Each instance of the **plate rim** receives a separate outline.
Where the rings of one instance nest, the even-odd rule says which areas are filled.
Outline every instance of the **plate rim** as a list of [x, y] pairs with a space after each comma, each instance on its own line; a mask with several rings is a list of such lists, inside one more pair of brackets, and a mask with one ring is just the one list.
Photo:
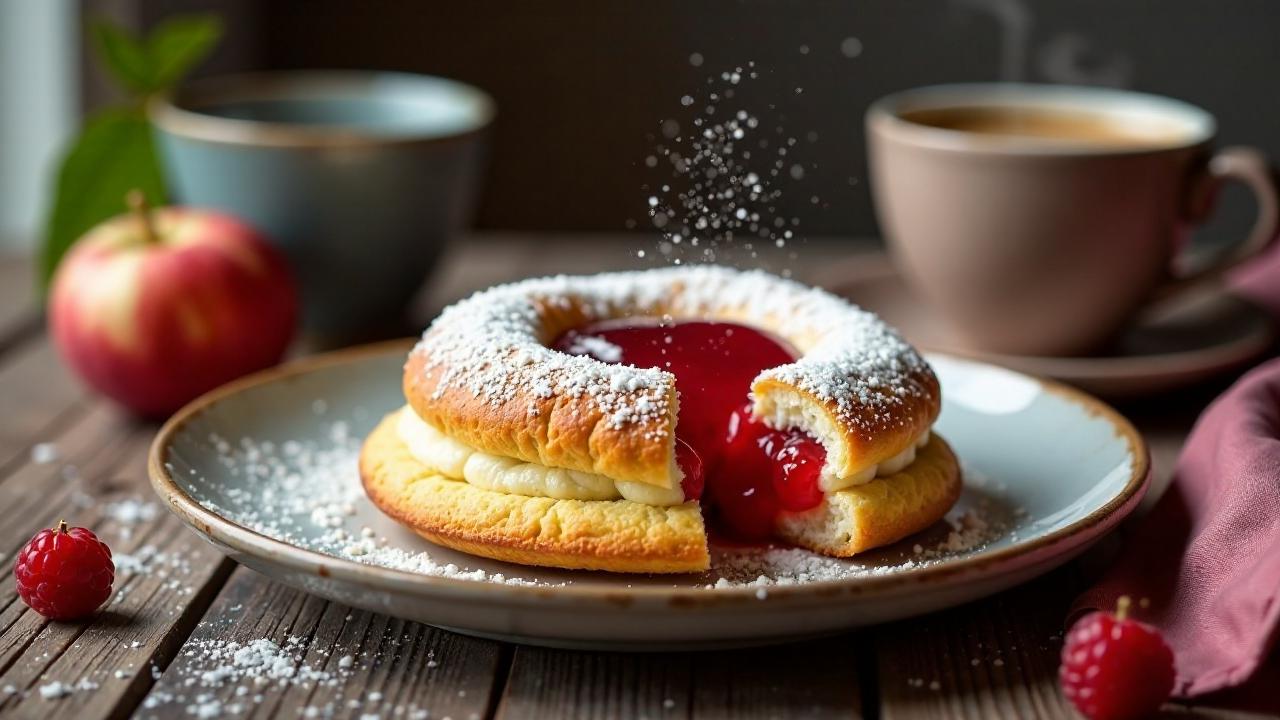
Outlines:
[[[756, 586], [722, 588], [633, 586], [622, 588], [598, 588], [567, 585], [511, 585], [437, 576], [368, 564], [298, 546], [258, 532], [206, 508], [180, 487], [165, 466], [173, 437], [219, 402], [251, 389], [371, 357], [407, 351], [416, 337], [370, 343], [297, 359], [242, 377], [208, 392], [184, 406], [164, 423], [148, 448], [147, 469], [152, 488], [178, 518], [209, 541], [255, 556], [265, 555], [295, 571], [384, 589], [487, 602], [526, 600], [543, 603], [550, 599], [635, 603], [658, 600], [677, 607], [698, 607], [745, 601], [759, 602]], [[1083, 391], [1057, 381], [1006, 368], [1000, 369], [1035, 381], [1042, 390], [1080, 406], [1088, 415], [1105, 418], [1127, 446], [1134, 463], [1125, 486], [1090, 514], [1054, 531], [1008, 547], [985, 551], [944, 564], [925, 566], [882, 575], [769, 586], [769, 600], [865, 595], [888, 592], [949, 579], [959, 575], [1008, 572], [1021, 566], [999, 568], [1007, 563], [1030, 559], [1057, 545], [1086, 543], [1119, 523], [1136, 507], [1148, 488], [1151, 474], [1150, 449], [1131, 422], [1108, 404]], [[967, 365], [1000, 366], [950, 353], [932, 353]]]

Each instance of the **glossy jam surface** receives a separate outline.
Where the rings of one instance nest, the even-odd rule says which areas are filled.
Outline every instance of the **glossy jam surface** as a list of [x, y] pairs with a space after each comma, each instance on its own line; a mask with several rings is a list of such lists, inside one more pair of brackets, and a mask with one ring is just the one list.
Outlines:
[[773, 430], [750, 418], [748, 397], [751, 381], [763, 370], [793, 361], [795, 356], [778, 341], [753, 328], [729, 323], [694, 321], [665, 324], [635, 324], [603, 323], [567, 331], [552, 346], [568, 353], [591, 355], [602, 361], [665, 369], [675, 374], [680, 400], [677, 459], [685, 473], [685, 498], [702, 498], [723, 532], [739, 539], [756, 540], [770, 537], [778, 512], [810, 509], [822, 501], [817, 479], [826, 454], [820, 444], [802, 432]]

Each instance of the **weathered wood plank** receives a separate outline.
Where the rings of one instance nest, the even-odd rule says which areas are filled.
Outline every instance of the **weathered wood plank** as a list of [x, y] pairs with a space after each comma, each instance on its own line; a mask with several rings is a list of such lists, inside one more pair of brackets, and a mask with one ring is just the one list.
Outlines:
[[1069, 567], [1013, 590], [959, 608], [881, 626], [874, 633], [878, 662], [879, 703], [884, 720], [1012, 717], [1023, 718], [1075, 718], [1072, 710], [1058, 689], [1056, 674], [1066, 607], [1080, 587], [1075, 570]]
[[622, 654], [585, 652], [518, 647], [497, 713], [498, 718], [790, 718], [859, 718], [862, 709], [854, 635], [833, 638], [790, 645], [729, 651], [673, 654]]
[[808, 718], [813, 719], [862, 717], [863, 706], [861, 685], [860, 658], [865, 640], [862, 635], [850, 634], [821, 640], [782, 646], [718, 653], [719, 662], [703, 666], [695, 664], [695, 701], [691, 715], [695, 718]]
[[[201, 711], [227, 713], [235, 717], [266, 718], [326, 717], [351, 718], [374, 715], [386, 718], [483, 717], [490, 706], [494, 683], [503, 661], [500, 645], [328, 602], [268, 580], [248, 569], [236, 570], [173, 663], [166, 669], [138, 712], [144, 718], [177, 718]], [[241, 647], [263, 639], [287, 650], [293, 665], [292, 676], [259, 681], [247, 675], [268, 675], [237, 670], [229, 642]]]
[[29, 454], [32, 446], [44, 441], [72, 416], [80, 411], [78, 407], [84, 400], [85, 392], [80, 383], [69, 374], [46, 337], [39, 336], [10, 349], [0, 357], [0, 406], [6, 411], [0, 414], [0, 474]]
[[203, 612], [232, 565], [153, 501], [145, 477], [145, 453], [155, 427], [129, 420], [104, 404], [96, 403], [52, 437], [59, 449], [58, 460], [42, 464], [29, 459], [0, 482], [0, 549], [5, 554], [0, 573], [10, 578], [16, 552], [34, 532], [61, 519], [93, 529], [113, 548], [117, 565], [116, 594], [90, 621], [53, 624], [28, 609], [17, 596], [12, 581], [0, 584], [0, 714], [22, 717], [62, 716], [92, 719], [122, 717], [135, 707], [152, 682], [149, 667], [166, 664]]
[[0, 257], [0, 354], [24, 338], [38, 333], [42, 322], [36, 294], [34, 269], [29, 259], [23, 256], [6, 255]]
[[497, 709], [497, 718], [525, 718], [532, 720], [551, 718], [688, 717], [693, 701], [692, 687], [694, 660], [708, 660], [711, 655], [658, 655], [597, 653], [518, 647], [514, 652], [510, 673]]

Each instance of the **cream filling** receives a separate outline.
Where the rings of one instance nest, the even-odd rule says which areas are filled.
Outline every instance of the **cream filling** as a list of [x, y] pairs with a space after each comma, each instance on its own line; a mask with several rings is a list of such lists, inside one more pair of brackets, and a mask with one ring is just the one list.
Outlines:
[[[550, 467], [513, 458], [481, 452], [445, 435], [419, 418], [408, 406], [401, 409], [397, 423], [397, 433], [416, 460], [440, 474], [490, 491], [534, 497], [581, 500], [609, 500], [624, 499], [648, 505], [663, 506], [679, 505], [685, 501], [680, 485], [670, 489], [637, 482], [614, 480], [603, 475]], [[820, 478], [819, 485], [824, 492], [832, 492], [897, 473], [915, 461], [917, 450], [927, 444], [930, 434], [927, 429], [913, 444], [894, 456], [844, 479]]]
[[419, 418], [410, 407], [401, 409], [396, 431], [415, 459], [440, 474], [490, 491], [534, 497], [581, 500], [609, 500], [624, 499], [648, 505], [663, 506], [679, 505], [684, 502], [683, 492], [679, 485], [669, 489], [631, 481], [616, 481], [603, 475], [550, 467], [513, 458], [481, 452], [445, 435]]
[[930, 438], [930, 430], [925, 430], [912, 444], [897, 454], [877, 464], [869, 466], [858, 472], [844, 478], [838, 478], [824, 473], [819, 480], [819, 486], [825, 493], [837, 491], [868, 482], [878, 477], [886, 477], [900, 472], [915, 461], [918, 450], [926, 445]]
[[895, 474], [914, 462], [917, 450], [927, 444], [931, 432], [927, 429], [903, 450], [894, 456], [842, 478], [836, 474], [836, 469], [848, 466], [847, 444], [840, 439], [844, 433], [827, 412], [800, 393], [786, 389], [777, 389], [762, 395], [754, 395], [753, 416], [770, 427], [783, 429], [792, 428], [805, 432], [822, 444], [827, 454], [827, 460], [820, 472], [819, 488], [825, 492], [832, 492], [868, 482], [876, 478]]

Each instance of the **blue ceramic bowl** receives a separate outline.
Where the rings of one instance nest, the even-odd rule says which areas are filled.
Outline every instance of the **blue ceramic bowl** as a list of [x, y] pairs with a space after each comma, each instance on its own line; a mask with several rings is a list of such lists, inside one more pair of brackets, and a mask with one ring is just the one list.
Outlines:
[[495, 113], [493, 101], [479, 89], [441, 78], [400, 73], [307, 71], [230, 76], [192, 82], [171, 96], [155, 100], [149, 109], [176, 202], [225, 211], [245, 219], [267, 233], [291, 260], [303, 294], [304, 322], [309, 331], [326, 337], [358, 336], [395, 323], [450, 237], [471, 218], [482, 165], [485, 131]]

